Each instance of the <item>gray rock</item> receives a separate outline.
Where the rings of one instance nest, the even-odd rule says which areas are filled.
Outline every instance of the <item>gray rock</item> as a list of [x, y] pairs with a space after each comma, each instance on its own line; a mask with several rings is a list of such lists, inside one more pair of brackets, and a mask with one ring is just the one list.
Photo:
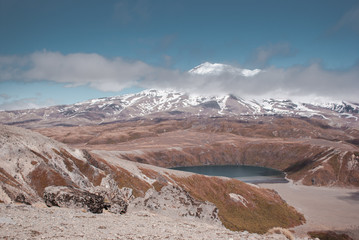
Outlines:
[[16, 224], [15, 220], [14, 222], [13, 219], [6, 217], [0, 217], [0, 224]]
[[104, 201], [106, 205], [106, 208], [109, 212], [119, 214], [123, 214], [127, 212], [127, 210], [129, 203], [130, 198], [131, 200], [132, 194], [132, 189], [128, 188], [119, 189], [117, 186], [112, 188], [98, 187], [95, 188], [94, 193], [103, 197], [104, 197]]
[[94, 194], [87, 191], [72, 187], [60, 186], [50, 186], [45, 188], [44, 194], [43, 196], [45, 203], [48, 207], [56, 206], [60, 207], [75, 208], [84, 208], [93, 213], [102, 213], [104, 208], [110, 207], [104, 201], [104, 197], [99, 195]]
[[109, 176], [105, 177], [107, 178], [102, 179], [102, 181], [101, 186], [94, 187], [94, 188], [90, 190], [92, 192], [96, 194], [104, 197], [104, 199], [105, 203], [109, 205], [107, 208], [108, 211], [113, 213], [122, 214], [126, 213], [129, 203], [134, 197], [132, 194], [132, 190], [131, 188], [127, 188], [125, 187], [121, 189], [119, 189], [117, 183]]
[[22, 193], [21, 193], [17, 195], [15, 199], [15, 202], [27, 204], [25, 205], [31, 205], [30, 200]]
[[181, 217], [201, 220], [202, 221], [217, 224], [222, 224], [218, 217], [218, 209], [214, 204], [209, 202], [199, 201], [195, 199], [186, 191], [178, 186], [169, 185], [162, 188], [160, 192], [158, 192], [153, 189], [149, 189], [146, 193], [144, 198], [137, 198], [130, 204], [136, 209], [140, 208], [149, 209], [149, 210], [173, 217]]

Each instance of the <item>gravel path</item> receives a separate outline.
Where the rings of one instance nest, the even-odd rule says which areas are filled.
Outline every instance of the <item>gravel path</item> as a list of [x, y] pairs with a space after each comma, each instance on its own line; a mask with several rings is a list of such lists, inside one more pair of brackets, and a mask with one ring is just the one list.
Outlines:
[[275, 240], [288, 239], [283, 235], [265, 235], [251, 234], [247, 232], [233, 232], [228, 230], [221, 226], [212, 225], [201, 222], [193, 221], [180, 218], [171, 218], [146, 211], [136, 211], [132, 210], [124, 215], [117, 215], [106, 212], [102, 214], [94, 214], [75, 209], [57, 208], [58, 207], [48, 208], [44, 206], [37, 207], [13, 204], [9, 205], [5, 204], [0, 204], [0, 238], [3, 239], [152, 239], [242, 239], [271, 239]]

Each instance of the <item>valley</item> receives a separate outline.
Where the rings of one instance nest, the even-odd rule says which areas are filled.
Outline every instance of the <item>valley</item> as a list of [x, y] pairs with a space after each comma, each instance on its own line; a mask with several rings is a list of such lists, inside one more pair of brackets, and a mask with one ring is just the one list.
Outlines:
[[0, 0], [0, 239], [13, 240], [36, 239], [163, 240], [359, 240], [359, 0], [333, 1], [320, 0], [312, 1], [250, 1], [246, 0], [202, 1], [134, 0], [18, 1]]
[[255, 120], [239, 121], [234, 119], [216, 118], [208, 119], [198, 118], [174, 120], [141, 120], [115, 124], [108, 124], [100, 126], [68, 127], [62, 127], [35, 129], [40, 133], [75, 147], [89, 150], [99, 154], [103, 151], [108, 151], [113, 155], [129, 160], [168, 168], [169, 167], [209, 165], [250, 165], [274, 168], [286, 172], [289, 178], [307, 185], [328, 186], [359, 186], [359, 148], [353, 143], [359, 136], [359, 131], [352, 128], [347, 129], [331, 127], [324, 121], [295, 118], [262, 117], [261, 120]]
[[[195, 97], [167, 91], [148, 90], [141, 93], [127, 96], [93, 100], [73, 105], [28, 110], [0, 112], [1, 127], [1, 184], [0, 201], [4, 204], [18, 202], [23, 204], [57, 206], [111, 214], [123, 213], [136, 215], [138, 211], [152, 212], [160, 219], [164, 216], [172, 219], [179, 217], [202, 224], [218, 225], [234, 231], [264, 234], [275, 227], [292, 228], [298, 238], [307, 238], [307, 232], [314, 230], [333, 230], [348, 233], [354, 240], [358, 234], [358, 226], [349, 222], [334, 228], [335, 221], [341, 221], [339, 216], [330, 215], [334, 221], [321, 224], [319, 219], [325, 216], [320, 212], [316, 216], [310, 213], [316, 205], [306, 204], [304, 209], [300, 202], [292, 200], [287, 194], [292, 186], [299, 188], [306, 186], [315, 193], [312, 201], [318, 202], [320, 189], [337, 188], [338, 197], [346, 189], [357, 189], [359, 185], [359, 131], [356, 105], [341, 108], [330, 104], [325, 107], [309, 105], [304, 109], [290, 101], [270, 101], [271, 108], [235, 97]], [[282, 185], [262, 185], [272, 190], [224, 177], [212, 177], [169, 169], [174, 167], [203, 165], [247, 165], [273, 168], [285, 172], [290, 183]], [[342, 213], [356, 211], [358, 204], [354, 203], [344, 207]], [[282, 239], [278, 236], [260, 235], [265, 239]], [[94, 200], [82, 202], [83, 194]], [[337, 203], [332, 196], [327, 204]], [[76, 199], [74, 203], [62, 199]]]

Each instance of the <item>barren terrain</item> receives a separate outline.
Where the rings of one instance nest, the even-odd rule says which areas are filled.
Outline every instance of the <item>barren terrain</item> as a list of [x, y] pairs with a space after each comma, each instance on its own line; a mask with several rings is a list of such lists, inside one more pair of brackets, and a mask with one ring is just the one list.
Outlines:
[[[74, 209], [59, 208], [55, 207], [51, 208], [44, 206], [10, 205], [0, 204], [0, 238], [3, 239], [135, 239], [146, 239], [150, 240], [161, 239], [201, 239], [205, 240], [210, 239], [221, 239], [234, 240], [245, 239], [258, 240], [262, 239], [275, 240], [286, 240], [287, 238], [281, 234], [270, 234], [262, 235], [245, 232], [233, 232], [221, 226], [181, 218], [169, 217], [151, 212], [147, 211], [138, 211], [131, 209], [126, 215], [117, 215], [106, 212], [102, 214], [94, 214]], [[309, 238], [296, 238], [299, 240]]]
[[261, 184], [259, 186], [276, 190], [281, 196], [285, 200], [291, 205], [304, 214], [307, 220], [306, 224], [293, 228], [297, 234], [305, 234], [310, 231], [315, 231], [319, 230], [326, 231], [328, 230], [348, 233], [353, 239], [359, 239], [359, 189], [357, 188], [352, 189], [305, 186], [291, 182], [284, 184]]
[[112, 151], [114, 155], [133, 161], [164, 167], [190, 166], [199, 165], [243, 164], [270, 167], [287, 172], [289, 178], [307, 185], [326, 186], [359, 186], [359, 150], [358, 146], [359, 132], [356, 128], [343, 128], [333, 127], [320, 120], [301, 118], [288, 118], [266, 117], [259, 120], [242, 121], [234, 119], [210, 118], [205, 119], [199, 118], [172, 120], [156, 120], [148, 121], [142, 120], [96, 126], [70, 127], [59, 127], [40, 129], [36, 131], [62, 142], [79, 148], [97, 152], [99, 150]]
[[[48, 196], [59, 193], [60, 203], [55, 201], [56, 197], [50, 201], [52, 206], [79, 206], [72, 203], [73, 199], [79, 199], [81, 206], [87, 206], [89, 210], [94, 209], [90, 202], [92, 196], [97, 198], [96, 212], [103, 212], [101, 203], [106, 198], [112, 210], [112, 205], [117, 203], [111, 201], [135, 203], [137, 208], [149, 209], [162, 215], [187, 218], [213, 224], [220, 222], [227, 228], [232, 230], [264, 233], [274, 227], [282, 227], [286, 228], [296, 226], [305, 222], [303, 215], [284, 202], [274, 191], [249, 185], [234, 179], [210, 177], [177, 171], [125, 160], [114, 152], [106, 151], [95, 151], [91, 152], [74, 149], [34, 132], [20, 128], [0, 125], [0, 142], [1, 146], [0, 157], [1, 164], [0, 173], [0, 202], [7, 203], [19, 202], [29, 204], [44, 201], [44, 192]], [[69, 188], [74, 189], [79, 189], [78, 194], [86, 192], [86, 197], [69, 195], [64, 189]], [[125, 197], [118, 201], [121, 197], [121, 192], [131, 192], [131, 196]], [[108, 193], [103, 196], [96, 195], [99, 191]], [[57, 191], [50, 192], [48, 187], [53, 188]], [[85, 203], [81, 202], [85, 198]]]
[[[263, 234], [275, 226], [290, 228], [305, 223], [302, 211], [308, 223], [293, 229], [303, 237], [310, 230], [336, 230], [350, 233], [353, 238], [358, 238], [358, 217], [354, 214], [358, 211], [357, 190], [359, 183], [359, 131], [355, 120], [349, 125], [338, 124], [323, 119], [295, 117], [265, 116], [244, 118], [193, 117], [172, 119], [150, 118], [96, 125], [38, 128], [33, 130], [51, 138], [23, 129], [7, 126], [0, 126], [1, 161], [0, 176], [1, 183], [0, 194], [1, 210], [0, 223], [2, 237], [21, 238], [27, 235], [36, 238], [96, 238], [111, 239], [116, 238], [149, 239], [219, 239], [272, 239], [269, 235], [249, 234], [245, 231]], [[90, 191], [96, 188], [109, 188], [113, 192], [127, 188], [132, 189], [134, 200], [130, 202], [130, 210], [124, 215], [115, 215], [105, 211], [104, 215], [95, 215], [75, 210], [17, 205], [13, 202], [37, 204], [48, 186], [70, 186]], [[285, 171], [293, 183], [281, 185], [262, 185], [276, 190], [283, 197], [284, 202], [275, 191], [268, 190], [227, 178], [209, 177], [167, 169], [176, 166], [207, 165], [210, 164], [243, 164], [270, 167]], [[72, 219], [77, 228], [69, 226], [65, 219]], [[59, 220], [47, 225], [54, 217]], [[277, 236], [273, 239], [281, 239], [284, 236]]]

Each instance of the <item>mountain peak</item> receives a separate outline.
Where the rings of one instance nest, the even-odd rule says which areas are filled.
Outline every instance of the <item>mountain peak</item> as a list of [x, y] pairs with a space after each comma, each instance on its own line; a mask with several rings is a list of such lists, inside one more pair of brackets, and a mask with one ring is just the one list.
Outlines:
[[316, 117], [326, 119], [330, 119], [339, 123], [352, 122], [357, 122], [359, 119], [359, 105], [342, 102], [328, 102], [320, 103], [317, 101], [313, 102], [301, 101], [293, 99], [289, 100], [283, 99], [248, 99], [233, 95], [200, 95], [168, 89], [159, 90], [157, 89], [149, 89], [138, 93], [98, 99], [94, 99], [71, 105], [63, 106], [56, 106], [43, 109], [37, 109], [17, 111], [0, 112], [0, 122], [8, 124], [37, 128], [51, 125], [64, 126], [69, 126], [91, 124], [99, 124], [119, 121], [137, 118], [186, 118], [190, 116], [215, 117], [215, 116], [230, 117], [248, 117], [257, 118], [263, 116], [287, 116]]
[[262, 71], [259, 69], [254, 69], [252, 70], [248, 69], [244, 69], [232, 66], [227, 64], [205, 62], [188, 71], [192, 74], [205, 75], [218, 75], [226, 73], [234, 75], [237, 75], [247, 77], [251, 77], [257, 74]]

